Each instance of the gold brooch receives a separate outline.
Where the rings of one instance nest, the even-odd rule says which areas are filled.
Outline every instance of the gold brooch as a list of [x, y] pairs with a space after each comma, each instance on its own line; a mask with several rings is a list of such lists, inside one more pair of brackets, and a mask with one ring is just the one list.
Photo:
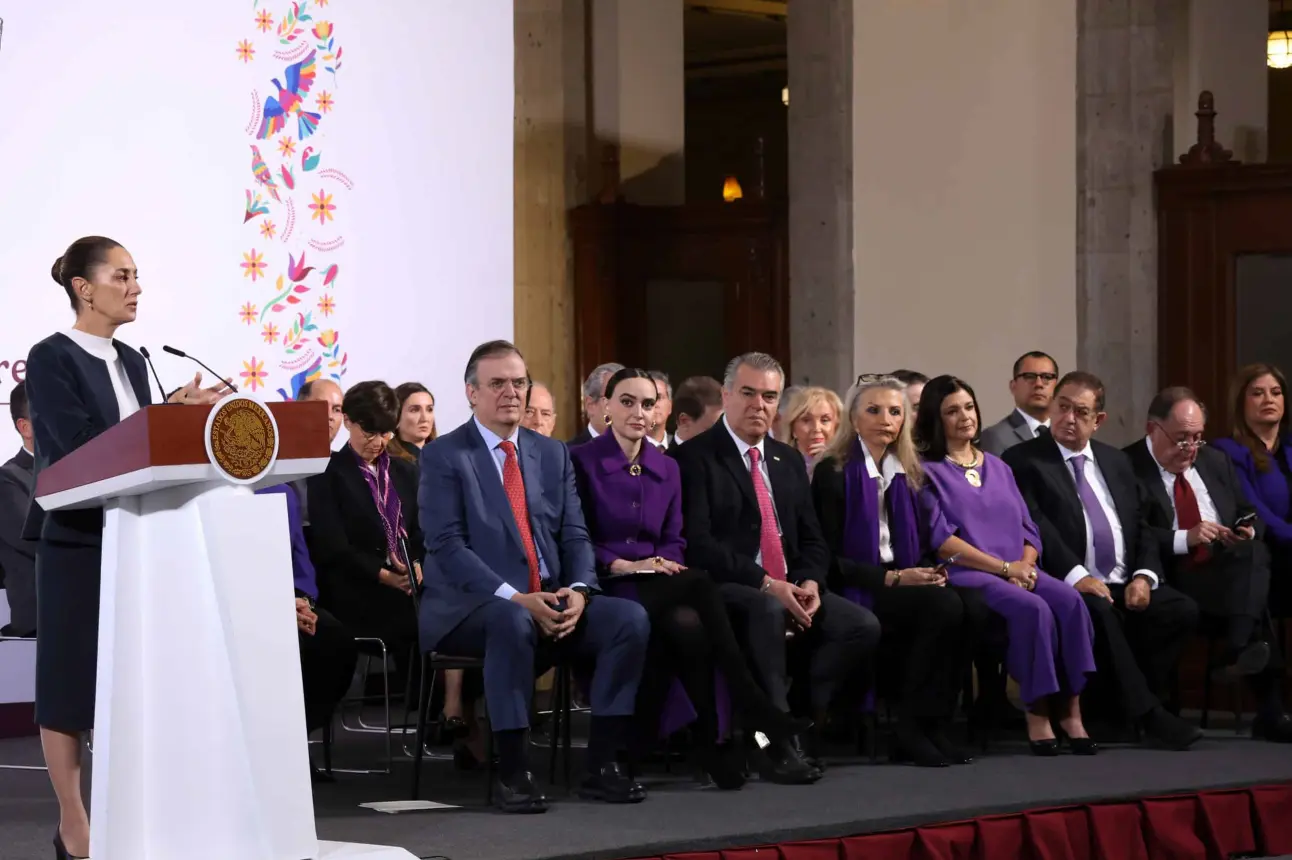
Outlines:
[[634, 477], [642, 475], [642, 469], [640, 465], [636, 464], [631, 464], [629, 470], [630, 475], [634, 476]]
[[971, 468], [964, 473], [965, 480], [972, 486], [976, 488], [981, 486], [982, 483], [980, 475], [977, 469]]

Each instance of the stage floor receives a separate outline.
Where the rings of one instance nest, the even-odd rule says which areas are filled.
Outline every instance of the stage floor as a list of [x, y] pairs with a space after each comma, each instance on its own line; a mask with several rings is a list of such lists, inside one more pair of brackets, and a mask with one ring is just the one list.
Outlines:
[[[445, 760], [431, 763], [425, 772], [423, 797], [457, 807], [389, 815], [359, 807], [363, 803], [407, 799], [410, 770], [399, 763], [393, 776], [339, 775], [336, 784], [317, 786], [315, 799], [320, 839], [400, 845], [419, 857], [442, 857], [451, 860], [533, 860], [537, 858], [623, 858], [857, 834], [1045, 806], [1292, 781], [1292, 747], [1236, 738], [1231, 731], [1215, 730], [1189, 752], [1177, 753], [1126, 746], [1109, 746], [1096, 758], [1031, 758], [1023, 744], [999, 742], [972, 766], [930, 770], [835, 757], [824, 779], [813, 787], [783, 787], [751, 781], [742, 792], [727, 793], [697, 787], [683, 764], [673, 776], [653, 771], [646, 777], [652, 796], [642, 805], [625, 807], [586, 803], [555, 789], [555, 806], [543, 816], [503, 816], [484, 807], [484, 774], [457, 774]], [[0, 855], [7, 860], [47, 860], [58, 811], [44, 772], [0, 771]], [[381, 752], [371, 739], [341, 733], [335, 766], [373, 766]], [[0, 764], [39, 764], [39, 746], [34, 739], [0, 741]], [[547, 752], [534, 749], [535, 772], [546, 777]]]

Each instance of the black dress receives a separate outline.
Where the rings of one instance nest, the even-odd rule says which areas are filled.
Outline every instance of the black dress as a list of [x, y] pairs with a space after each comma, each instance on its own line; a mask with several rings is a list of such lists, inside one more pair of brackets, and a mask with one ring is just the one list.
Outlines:
[[[33, 502], [24, 525], [23, 537], [39, 541], [36, 551], [37, 627], [36, 722], [43, 727], [68, 732], [84, 731], [93, 728], [97, 658], [102, 529], [104, 520], [102, 508], [46, 512]], [[88, 353], [65, 335], [55, 334], [34, 345], [28, 357], [26, 383], [34, 440], [34, 471], [37, 479], [41, 471], [119, 422], [120, 413], [107, 362]], [[140, 408], [151, 404], [145, 361], [138, 352], [117, 341], [112, 341]]]

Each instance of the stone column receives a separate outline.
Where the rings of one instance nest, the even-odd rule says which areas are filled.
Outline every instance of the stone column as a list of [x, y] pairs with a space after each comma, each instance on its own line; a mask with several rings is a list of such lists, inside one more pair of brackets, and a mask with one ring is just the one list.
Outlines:
[[789, 225], [791, 384], [819, 384], [844, 392], [854, 379], [853, 190], [853, 0], [812, 0], [796, 4], [787, 19], [789, 71]]
[[685, 202], [684, 144], [685, 140], [685, 108], [683, 0], [590, 0], [592, 42], [591, 65], [593, 124], [599, 152], [606, 143], [618, 146], [621, 190], [627, 201], [647, 205], [678, 205]]
[[568, 211], [587, 200], [587, 99], [586, 76], [587, 32], [584, 0], [526, 0], [516, 3], [514, 217], [515, 288], [514, 307], [515, 342], [526, 356], [531, 375], [550, 385], [558, 412], [556, 438], [569, 438], [579, 423], [578, 388], [574, 365], [574, 301]]
[[1199, 92], [1209, 89], [1222, 109], [1216, 120], [1216, 138], [1233, 151], [1235, 159], [1252, 164], [1268, 160], [1268, 69], [1265, 61], [1270, 9], [1268, 0], [1181, 0], [1173, 17], [1174, 153], [1178, 156], [1194, 142], [1196, 131], [1195, 111]]
[[1174, 0], [1080, 0], [1078, 8], [1077, 295], [1078, 366], [1099, 376], [1106, 383], [1108, 422], [1099, 437], [1107, 443], [1124, 444], [1142, 434], [1147, 406], [1157, 388], [1157, 241], [1152, 172], [1174, 159], [1170, 148], [1173, 97], [1173, 41], [1179, 4]]

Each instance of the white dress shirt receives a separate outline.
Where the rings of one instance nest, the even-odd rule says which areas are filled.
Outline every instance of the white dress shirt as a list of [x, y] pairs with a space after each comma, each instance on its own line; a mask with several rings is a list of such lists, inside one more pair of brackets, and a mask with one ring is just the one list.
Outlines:
[[897, 474], [905, 474], [904, 469], [897, 457], [890, 451], [886, 451], [882, 464], [882, 470], [876, 463], [867, 445], [862, 441], [861, 447], [864, 453], [868, 475], [878, 483], [879, 556], [883, 564], [893, 563], [894, 557], [891, 542], [891, 533], [886, 502], [886, 493]]
[[[752, 472], [752, 462], [747, 453], [752, 449], [757, 449], [759, 455], [759, 470], [775, 513], [774, 496], [769, 471], [765, 455], [764, 440], [760, 440], [757, 445], [750, 445], [737, 436], [731, 428], [724, 414], [722, 421], [723, 425], [735, 443], [745, 465]], [[760, 549], [754, 560], [756, 565], [762, 566], [762, 555]], [[777, 512], [777, 534], [783, 534], [779, 521], [779, 515]]]
[[[1189, 551], [1187, 540], [1187, 530], [1178, 529], [1178, 514], [1175, 510], [1174, 487], [1176, 475], [1164, 469], [1157, 459], [1150, 439], [1146, 438], [1145, 443], [1152, 458], [1157, 466], [1165, 487], [1167, 498], [1171, 500], [1173, 517], [1172, 526], [1175, 530], [1173, 542], [1173, 550], [1176, 555], [1187, 555]], [[1194, 493], [1198, 504], [1201, 521], [1219, 523], [1218, 513], [1210, 494], [1196, 468], [1192, 464], [1183, 474]]]
[[123, 420], [130, 415], [139, 410], [140, 406], [126, 372], [124, 364], [111, 339], [97, 336], [75, 329], [65, 331], [66, 336], [91, 356], [106, 363], [111, 383], [119, 411], [119, 419]]
[[[503, 482], [504, 466], [507, 453], [500, 448], [503, 441], [510, 441], [515, 446], [518, 463], [520, 458], [519, 427], [513, 428], [512, 433], [505, 440], [483, 425], [478, 419], [473, 417], [473, 421], [491, 453], [500, 482]], [[539, 575], [541, 580], [546, 581], [549, 575], [539, 543], [534, 535], [534, 543], [539, 565]], [[509, 599], [519, 592], [509, 584], [504, 582], [495, 590], [495, 595], [504, 599]], [[512, 512], [509, 508], [502, 516], [511, 516]], [[581, 582], [577, 582], [574, 585], [587, 587]], [[533, 529], [531, 522], [531, 534]]]
[[1107, 483], [1088, 443], [1083, 450], [1075, 452], [1056, 442], [1065, 464], [1074, 481], [1076, 474], [1073, 462], [1078, 457], [1085, 458], [1084, 477], [1093, 492], [1111, 527], [1116, 562], [1113, 570], [1103, 577], [1096, 573], [1094, 539], [1090, 518], [1083, 505], [1082, 513], [1085, 526], [1086, 544], [1083, 564], [1076, 565], [1065, 577], [1065, 582], [1073, 586], [1087, 576], [1094, 576], [1108, 583], [1122, 585], [1137, 576], [1143, 576], [1149, 580], [1151, 588], [1156, 589], [1159, 583], [1157, 575], [1148, 569], [1136, 569], [1131, 576], [1127, 577], [1125, 537], [1122, 525]]
[[594, 426], [592, 422], [589, 422], [586, 426], [586, 428], [593, 439], [597, 438], [600, 434], [599, 430]]
[[1038, 428], [1043, 426], [1048, 429], [1050, 426], [1050, 422], [1048, 418], [1044, 421], [1039, 421], [1027, 413], [1020, 409], [1016, 408], [1016, 412], [1026, 423], [1033, 438], [1037, 436]]

